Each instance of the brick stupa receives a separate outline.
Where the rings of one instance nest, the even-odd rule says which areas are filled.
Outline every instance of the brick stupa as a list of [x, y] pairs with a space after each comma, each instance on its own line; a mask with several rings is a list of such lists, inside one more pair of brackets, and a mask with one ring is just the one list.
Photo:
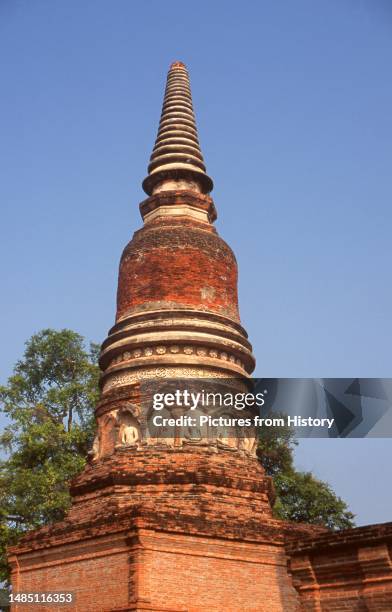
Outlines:
[[[102, 371], [100, 400], [96, 408], [98, 431], [86, 468], [71, 484], [72, 506], [64, 521], [28, 534], [19, 545], [10, 550], [13, 587], [19, 591], [73, 591], [77, 598], [69, 610], [94, 611], [216, 612], [373, 609], [386, 610], [390, 596], [390, 526], [376, 526], [357, 539], [355, 529], [338, 537], [315, 527], [289, 525], [272, 517], [273, 487], [255, 455], [255, 439], [192, 438], [187, 431], [177, 429], [174, 435], [163, 440], [147, 436], [139, 389], [145, 380], [180, 378], [233, 379], [247, 383], [255, 365], [250, 343], [239, 319], [237, 295], [237, 264], [233, 253], [214, 228], [216, 212], [210, 193], [213, 185], [205, 167], [198, 139], [187, 70], [181, 62], [174, 62], [169, 70], [158, 134], [143, 187], [149, 197], [139, 205], [144, 225], [136, 232], [121, 256], [118, 285], [116, 322], [102, 346], [100, 364]], [[368, 567], [368, 601], [377, 601], [377, 608], [343, 607], [351, 601], [365, 601], [363, 577]], [[348, 579], [342, 568], [350, 568]]]

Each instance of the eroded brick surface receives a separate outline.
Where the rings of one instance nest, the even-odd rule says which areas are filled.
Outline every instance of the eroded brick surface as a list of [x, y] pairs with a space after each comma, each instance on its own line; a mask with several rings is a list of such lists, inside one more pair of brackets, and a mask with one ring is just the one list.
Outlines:
[[109, 458], [89, 466], [72, 484], [73, 507], [64, 521], [29, 534], [13, 550], [13, 581], [22, 591], [40, 586], [40, 590], [71, 590], [77, 593], [76, 610], [148, 609], [153, 610], [298, 610], [296, 593], [287, 570], [287, 559], [284, 545], [285, 535], [281, 522], [272, 518], [270, 502], [273, 496], [271, 480], [265, 476], [257, 460], [238, 456], [230, 452], [207, 452], [199, 447], [173, 450], [148, 448], [143, 451], [118, 451]]
[[380, 611], [384, 612], [392, 610], [392, 522], [347, 530], [337, 533], [327, 533], [291, 542], [288, 546], [288, 550], [294, 583], [300, 595], [301, 609], [308, 611], [322, 611], [341, 612], [349, 610], [358, 611]]
[[237, 290], [237, 265], [232, 251], [220, 237], [210, 228], [185, 221], [177, 222], [169, 218], [147, 226], [135, 233], [132, 240], [125, 249], [121, 258], [117, 299], [117, 319], [133, 313], [148, 310], [183, 308], [190, 308], [222, 314], [239, 321]]

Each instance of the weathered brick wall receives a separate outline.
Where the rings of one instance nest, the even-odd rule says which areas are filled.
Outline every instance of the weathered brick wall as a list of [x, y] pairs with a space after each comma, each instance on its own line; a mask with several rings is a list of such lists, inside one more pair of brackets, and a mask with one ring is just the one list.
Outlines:
[[287, 574], [286, 558], [282, 547], [269, 544], [257, 545], [245, 542], [209, 539], [143, 531], [140, 536], [140, 541], [145, 549], [143, 576], [144, 586], [141, 591], [146, 599], [154, 603], [158, 610], [162, 605], [194, 612], [203, 610], [208, 612], [243, 611], [277, 612], [283, 610], [290, 612], [298, 609], [297, 595]]
[[[19, 590], [75, 590], [77, 594], [76, 610], [110, 610], [115, 608], [132, 609], [207, 611], [229, 610], [233, 612], [245, 610], [297, 610], [296, 595], [288, 575], [283, 530], [280, 522], [272, 518], [270, 504], [273, 493], [270, 479], [266, 477], [258, 461], [232, 452], [207, 452], [203, 448], [192, 447], [175, 450], [147, 448], [143, 450], [118, 451], [111, 457], [89, 466], [74, 482], [72, 487], [73, 505], [65, 520], [30, 534], [12, 549], [13, 584]], [[89, 596], [100, 604], [90, 604]], [[268, 608], [264, 601], [268, 592]]]
[[288, 548], [293, 579], [300, 596], [302, 610], [311, 611], [341, 612], [349, 610], [358, 611], [390, 612], [392, 608], [392, 522], [347, 530], [337, 533], [329, 533], [291, 543]]
[[[254, 543], [243, 541], [166, 532], [140, 527], [135, 520], [132, 530], [106, 536], [96, 535], [88, 540], [70, 541], [37, 551], [27, 551], [19, 556], [19, 567], [14, 569], [14, 583], [20, 591], [71, 591], [75, 593], [75, 604], [66, 607], [50, 606], [51, 610], [108, 612], [114, 610], [165, 610], [195, 612], [240, 612], [244, 610], [264, 612], [298, 611], [298, 597], [287, 573], [287, 565], [284, 547], [277, 542]], [[14, 606], [14, 612], [30, 609], [28, 606]], [[43, 606], [33, 606], [37, 612], [48, 610]]]
[[74, 604], [65, 606], [16, 605], [12, 607], [13, 612], [32, 610], [39, 612], [74, 610], [86, 612], [94, 612], [127, 606], [129, 601], [129, 553], [124, 537], [95, 538], [86, 542], [80, 541], [28, 552], [24, 555], [18, 556], [18, 564], [13, 564], [13, 581], [14, 589], [25, 592], [46, 592], [51, 591], [72, 592], [76, 597]]

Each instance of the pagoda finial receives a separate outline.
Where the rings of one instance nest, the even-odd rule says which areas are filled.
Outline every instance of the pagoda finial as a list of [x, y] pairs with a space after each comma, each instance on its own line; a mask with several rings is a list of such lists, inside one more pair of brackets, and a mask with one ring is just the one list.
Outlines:
[[170, 70], [174, 68], [180, 67], [181, 68], [185, 68], [186, 70], [186, 67], [184, 63], [180, 61], [177, 60], [173, 62], [170, 67]]
[[192, 102], [188, 71], [182, 61], [176, 61], [171, 64], [168, 74], [161, 116], [156, 140], [148, 168], [148, 175], [143, 182], [143, 189], [148, 195], [152, 195], [156, 186], [167, 181], [190, 181], [198, 184], [202, 193], [209, 193], [213, 187], [212, 179], [206, 174], [206, 169], [200, 148]]

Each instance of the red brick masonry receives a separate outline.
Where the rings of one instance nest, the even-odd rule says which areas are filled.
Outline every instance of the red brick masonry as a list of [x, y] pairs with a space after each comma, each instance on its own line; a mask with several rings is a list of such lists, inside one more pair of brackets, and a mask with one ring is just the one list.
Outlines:
[[347, 530], [337, 533], [326, 533], [313, 538], [294, 541], [288, 545], [288, 553], [290, 557], [290, 567], [295, 585], [300, 595], [301, 609], [308, 611], [368, 611], [381, 612], [392, 611], [392, 522]]
[[[235, 257], [231, 249], [218, 235], [214, 227], [194, 220], [176, 219], [169, 217], [151, 222], [135, 233], [132, 240], [125, 248], [121, 258], [117, 299], [117, 320], [134, 313], [159, 308], [173, 309], [179, 306], [197, 309], [228, 316], [238, 321], [237, 268]], [[188, 202], [190, 194], [178, 194], [170, 192], [174, 201]], [[155, 197], [161, 206], [165, 205], [166, 193]], [[199, 195], [193, 199], [198, 200], [206, 196]]]
[[71, 609], [83, 611], [148, 610], [220, 611], [225, 610], [298, 610], [297, 597], [287, 570], [284, 524], [272, 518], [270, 504], [273, 494], [271, 479], [265, 476], [257, 460], [243, 457], [229, 451], [218, 452], [195, 447], [157, 450], [150, 447], [143, 450], [119, 450], [108, 458], [89, 466], [72, 485], [73, 507], [64, 521], [29, 534], [19, 545], [10, 550], [14, 588], [23, 591], [50, 590], [75, 591], [76, 603]]
[[[98, 463], [91, 465], [75, 480], [72, 487], [73, 505], [65, 520], [50, 527], [32, 533], [10, 551], [14, 588], [21, 591], [52, 590], [72, 591], [76, 593], [76, 604], [68, 609], [86, 611], [142, 610], [217, 611], [371, 610], [392, 610], [392, 571], [390, 555], [392, 539], [392, 523], [332, 533], [320, 528], [285, 523], [272, 518], [270, 504], [273, 498], [273, 488], [257, 460], [241, 457], [229, 451], [219, 452], [190, 447], [178, 449], [120, 450]], [[17, 606], [13, 610], [25, 610], [29, 607]]]

